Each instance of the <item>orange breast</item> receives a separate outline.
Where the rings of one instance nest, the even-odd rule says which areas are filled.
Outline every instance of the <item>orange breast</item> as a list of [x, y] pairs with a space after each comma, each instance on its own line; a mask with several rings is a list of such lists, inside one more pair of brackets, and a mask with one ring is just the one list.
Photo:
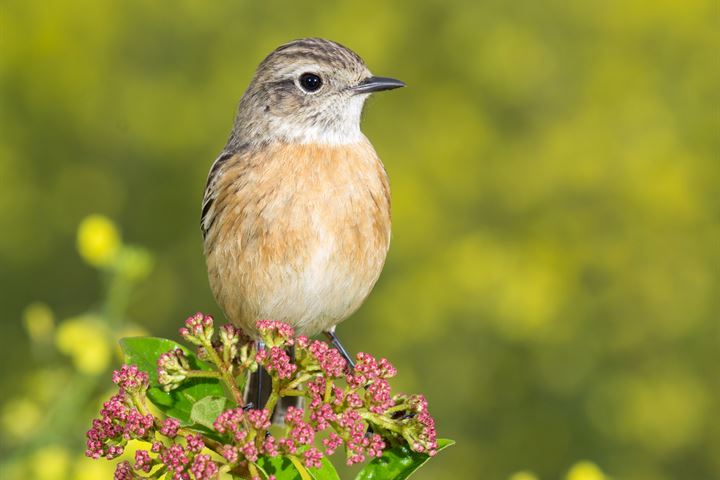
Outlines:
[[327, 329], [346, 318], [357, 309], [375, 284], [384, 263], [390, 240], [390, 196], [387, 175], [370, 142], [340, 146], [310, 145], [274, 145], [255, 153], [243, 153], [224, 163], [215, 185], [217, 196], [209, 214], [215, 216], [205, 239], [205, 251], [212, 290], [228, 318], [252, 334], [255, 320], [268, 318], [286, 321], [302, 333], [314, 334]]

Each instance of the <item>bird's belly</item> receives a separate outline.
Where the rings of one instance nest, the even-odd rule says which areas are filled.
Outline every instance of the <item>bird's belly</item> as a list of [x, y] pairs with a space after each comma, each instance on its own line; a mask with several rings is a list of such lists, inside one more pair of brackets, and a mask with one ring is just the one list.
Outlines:
[[[390, 209], [387, 179], [381, 164], [372, 150], [360, 150], [367, 153], [361, 158], [344, 152], [320, 155], [316, 148], [306, 154], [292, 151], [294, 175], [273, 176], [275, 157], [258, 181], [245, 183], [244, 191], [232, 186], [227, 189], [234, 193], [222, 201], [222, 217], [215, 224], [221, 226], [206, 239], [206, 254], [211, 288], [228, 318], [252, 335], [255, 330], [255, 321], [263, 319], [281, 320], [293, 325], [299, 333], [313, 335], [334, 326], [357, 310], [378, 279], [387, 254], [390, 238]], [[264, 184], [269, 177], [276, 180]]]
[[343, 239], [327, 233], [320, 233], [314, 241], [310, 242], [301, 254], [285, 263], [267, 265], [264, 285], [248, 288], [245, 292], [254, 307], [249, 310], [251, 322], [253, 317], [259, 318], [278, 319], [292, 324], [299, 332], [313, 334], [331, 327], [350, 315], [358, 308], [369, 293], [379, 276], [385, 257], [385, 249], [372, 252], [359, 245], [350, 245]]
[[213, 289], [227, 315], [249, 332], [253, 332], [255, 321], [262, 319], [281, 320], [293, 325], [299, 333], [312, 335], [332, 327], [350, 315], [359, 307], [374, 285], [381, 271], [387, 251], [387, 241], [375, 233], [369, 222], [348, 218], [343, 222], [335, 222], [335, 228], [328, 228], [317, 221], [320, 215], [316, 213], [306, 219], [307, 227], [299, 230], [279, 227], [249, 244], [236, 243], [234, 250], [225, 252], [225, 259], [230, 262], [219, 269]]

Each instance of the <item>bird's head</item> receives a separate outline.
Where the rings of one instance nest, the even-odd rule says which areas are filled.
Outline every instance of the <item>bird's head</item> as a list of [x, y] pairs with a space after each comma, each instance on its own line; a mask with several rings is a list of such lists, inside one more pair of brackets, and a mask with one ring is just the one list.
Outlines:
[[390, 78], [373, 76], [363, 60], [351, 50], [335, 42], [316, 38], [308, 38], [293, 41], [279, 47], [262, 61], [241, 101], [233, 135], [236, 141], [287, 142], [329, 144], [346, 144], [358, 141], [363, 137], [360, 131], [360, 118], [364, 103], [371, 93], [405, 86], [403, 82]]

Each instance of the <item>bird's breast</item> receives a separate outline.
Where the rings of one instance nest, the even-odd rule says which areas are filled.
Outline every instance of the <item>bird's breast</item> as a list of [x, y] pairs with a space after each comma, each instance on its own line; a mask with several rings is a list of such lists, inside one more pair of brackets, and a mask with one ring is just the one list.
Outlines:
[[269, 318], [287, 321], [304, 333], [316, 333], [337, 323], [357, 309], [372, 288], [382, 268], [390, 240], [390, 196], [387, 175], [372, 146], [367, 141], [339, 146], [279, 144], [232, 158], [218, 174], [212, 226], [204, 241], [211, 285], [217, 299], [229, 318], [250, 331], [257, 319]]

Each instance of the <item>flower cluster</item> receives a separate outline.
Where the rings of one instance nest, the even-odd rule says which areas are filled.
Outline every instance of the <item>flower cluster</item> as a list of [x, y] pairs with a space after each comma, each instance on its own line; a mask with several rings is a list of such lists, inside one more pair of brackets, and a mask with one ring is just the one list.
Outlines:
[[212, 316], [196, 313], [196, 314], [188, 318], [185, 323], [185, 327], [181, 328], [180, 331], [181, 336], [190, 342], [196, 345], [201, 346], [211, 342], [214, 333], [213, 318]]
[[93, 420], [91, 429], [87, 432], [86, 453], [87, 457], [96, 458], [104, 457], [111, 459], [121, 455], [127, 442], [132, 439], [147, 439], [151, 437], [154, 429], [154, 417], [147, 413], [141, 398], [149, 384], [149, 377], [147, 373], [139, 371], [137, 367], [126, 365], [113, 373], [113, 381], [119, 388], [119, 392], [104, 403], [100, 411], [100, 418]]
[[[414, 451], [434, 455], [438, 447], [435, 426], [423, 395], [392, 395], [389, 379], [396, 375], [396, 369], [385, 359], [378, 359], [366, 353], [357, 354], [355, 367], [351, 368], [339, 352], [324, 342], [297, 336], [289, 325], [275, 321], [259, 321], [256, 326], [261, 342], [254, 342], [230, 324], [217, 329], [219, 340], [214, 338], [216, 330], [211, 316], [197, 314], [190, 317], [180, 331], [181, 336], [198, 347], [198, 358], [206, 360], [213, 369], [193, 370], [199, 361], [186, 351], [178, 348], [162, 354], [157, 361], [158, 386], [168, 392], [183, 387], [188, 379], [204, 376], [223, 383], [230, 394], [228, 407], [213, 420], [211, 434], [202, 434], [210, 424], [198, 430], [187, 419], [157, 418], [148, 412], [146, 391], [149, 386], [148, 374], [132, 366], [124, 366], [112, 376], [120, 391], [106, 403], [88, 434], [87, 455], [94, 458], [104, 457], [111, 459], [121, 455], [128, 439], [141, 439], [153, 446], [148, 450], [138, 450], [133, 461], [118, 463], [116, 479], [165, 476], [175, 479], [210, 479], [223, 472], [250, 479], [271, 479], [260, 467], [262, 458], [282, 456], [291, 459], [295, 469], [319, 468], [323, 458], [343, 448], [346, 463], [350, 465], [380, 456], [390, 445], [405, 444]], [[243, 403], [241, 392], [246, 375], [261, 368], [269, 374], [272, 386], [265, 408], [257, 409]], [[288, 407], [284, 417], [285, 433], [269, 432], [275, 408], [283, 397], [304, 397], [305, 408]]]
[[[208, 480], [216, 477], [220, 467], [206, 454], [199, 454], [205, 447], [204, 438], [199, 435], [187, 434], [179, 438], [180, 421], [168, 416], [163, 422], [149, 412], [145, 403], [145, 393], [149, 385], [149, 376], [133, 365], [125, 365], [113, 373], [113, 380], [119, 387], [119, 392], [104, 403], [100, 413], [100, 418], [93, 420], [91, 429], [87, 433], [86, 456], [97, 459], [104, 456], [108, 461], [121, 455], [128, 441], [138, 439], [152, 444], [151, 450], [136, 450], [134, 465], [127, 461], [121, 462], [116, 466], [115, 480], [127, 480], [141, 478], [136, 472], [148, 473], [157, 466], [157, 476], [168, 473], [168, 477], [176, 480], [185, 479]], [[167, 437], [166, 442], [156, 440], [158, 434]], [[179, 440], [184, 439], [184, 444]]]
[[163, 353], [158, 360], [158, 382], [162, 385], [164, 390], [169, 391], [178, 387], [187, 378], [187, 374], [190, 369], [190, 366], [183, 350], [179, 348]]

